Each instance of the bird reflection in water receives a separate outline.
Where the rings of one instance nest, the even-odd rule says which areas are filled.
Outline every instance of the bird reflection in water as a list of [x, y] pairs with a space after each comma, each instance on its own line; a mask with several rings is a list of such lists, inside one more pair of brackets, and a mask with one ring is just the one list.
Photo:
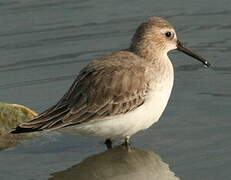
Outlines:
[[77, 180], [130, 180], [128, 179], [135, 180], [181, 180], [169, 169], [169, 165], [162, 161], [158, 155], [151, 151], [145, 150], [131, 149], [127, 149], [123, 146], [117, 146], [116, 148], [110, 149], [105, 152], [88, 157], [78, 164], [73, 166], [69, 169], [51, 174], [52, 177], [48, 180], [62, 180], [66, 179]]

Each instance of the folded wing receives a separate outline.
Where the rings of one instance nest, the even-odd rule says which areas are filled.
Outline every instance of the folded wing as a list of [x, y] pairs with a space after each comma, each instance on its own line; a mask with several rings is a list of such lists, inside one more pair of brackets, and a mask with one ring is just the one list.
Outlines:
[[[144, 103], [146, 94], [147, 94], [149, 86], [148, 82], [145, 78], [145, 68], [142, 66], [134, 64], [129, 65], [127, 62], [124, 66], [118, 64], [117, 60], [106, 62], [107, 58], [94, 61], [84, 68], [77, 77], [69, 90], [57, 104], [30, 121], [19, 125], [12, 133], [18, 133], [38, 131], [44, 130], [57, 129], [62, 127], [69, 126], [96, 120], [104, 119], [105, 117], [114, 116], [132, 111]], [[121, 57], [120, 61], [127, 60], [122, 58]]]

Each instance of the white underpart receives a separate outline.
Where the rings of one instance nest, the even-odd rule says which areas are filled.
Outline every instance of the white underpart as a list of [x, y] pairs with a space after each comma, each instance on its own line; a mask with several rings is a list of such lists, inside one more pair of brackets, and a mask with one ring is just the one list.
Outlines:
[[155, 84], [147, 97], [144, 104], [139, 107], [133, 111], [124, 114], [98, 120], [96, 120], [62, 129], [65, 131], [71, 132], [86, 136], [92, 136], [104, 138], [119, 139], [126, 138], [124, 137], [129, 137], [134, 134], [141, 130], [147, 129], [149, 127], [154, 123], [158, 121], [166, 106], [170, 96], [173, 84], [173, 79], [174, 77], [172, 65], [168, 57], [166, 59], [170, 71], [168, 77], [159, 84]]

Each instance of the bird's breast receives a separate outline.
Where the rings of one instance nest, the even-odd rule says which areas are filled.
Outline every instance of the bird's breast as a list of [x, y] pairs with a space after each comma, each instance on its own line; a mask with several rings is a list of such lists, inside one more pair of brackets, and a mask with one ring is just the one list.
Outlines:
[[145, 110], [148, 115], [146, 119], [146, 123], [144, 124], [144, 128], [148, 128], [150, 126], [155, 122], [158, 121], [164, 110], [168, 102], [171, 92], [173, 86], [174, 78], [174, 74], [173, 67], [169, 59], [167, 59], [162, 67], [162, 68], [157, 71], [153, 71], [154, 73], [149, 75], [153, 78], [150, 83], [150, 89], [145, 102], [144, 104]]

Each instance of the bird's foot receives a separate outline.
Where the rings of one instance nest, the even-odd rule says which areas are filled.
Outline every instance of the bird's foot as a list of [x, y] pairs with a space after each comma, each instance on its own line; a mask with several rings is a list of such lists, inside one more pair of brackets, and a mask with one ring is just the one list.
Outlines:
[[129, 151], [130, 147], [130, 137], [126, 137], [123, 144], [121, 145], [125, 146]]
[[111, 149], [112, 147], [112, 143], [111, 139], [107, 139], [105, 140], [105, 144], [107, 148], [107, 149]]

